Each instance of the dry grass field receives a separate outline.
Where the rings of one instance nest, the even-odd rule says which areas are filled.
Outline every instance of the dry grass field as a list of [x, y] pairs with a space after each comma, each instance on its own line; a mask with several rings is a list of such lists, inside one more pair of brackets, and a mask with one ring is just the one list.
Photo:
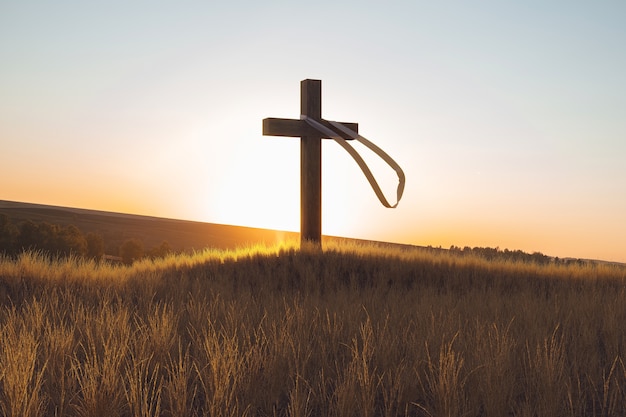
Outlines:
[[621, 416], [626, 414], [626, 269], [617, 266], [516, 263], [416, 249], [393, 249], [364, 245], [328, 243], [323, 252], [290, 244], [225, 251], [210, 250], [121, 266], [71, 259], [52, 261], [35, 253], [25, 253], [18, 259], [0, 258], [0, 416], [331, 416], [342, 417], [365, 416]]

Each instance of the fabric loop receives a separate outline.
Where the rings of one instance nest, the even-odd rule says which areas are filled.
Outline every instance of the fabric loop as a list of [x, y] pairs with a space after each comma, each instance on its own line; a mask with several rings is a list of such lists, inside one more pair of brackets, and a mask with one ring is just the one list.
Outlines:
[[390, 156], [377, 146], [356, 132], [338, 122], [332, 121], [327, 121], [337, 130], [358, 141], [368, 148], [385, 161], [388, 165], [394, 169], [398, 177], [397, 198], [395, 204], [391, 205], [386, 198], [368, 166], [358, 153], [341, 135], [317, 121], [305, 115], [301, 115], [301, 119], [320, 132], [336, 141], [340, 145], [348, 152], [359, 166], [366, 177], [379, 200], [386, 208], [396, 208], [403, 194], [405, 183], [405, 175], [401, 168]]

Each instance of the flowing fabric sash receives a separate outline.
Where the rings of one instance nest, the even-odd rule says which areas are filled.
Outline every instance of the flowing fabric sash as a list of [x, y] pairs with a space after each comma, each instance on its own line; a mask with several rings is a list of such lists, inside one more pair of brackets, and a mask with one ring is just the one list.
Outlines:
[[[377, 146], [362, 136], [338, 122], [328, 121], [336, 130], [334, 131], [308, 116], [302, 115], [301, 119], [320, 132], [333, 139], [349, 153], [359, 166], [366, 177], [379, 200], [386, 208], [396, 208], [403, 194], [405, 183], [405, 174], [401, 168], [390, 156]], [[371, 171], [365, 162], [359, 154], [337, 131], [339, 131], [358, 141], [371, 150], [388, 164], [392, 168], [394, 169], [398, 177], [397, 198], [395, 204], [391, 205], [385, 197]]]

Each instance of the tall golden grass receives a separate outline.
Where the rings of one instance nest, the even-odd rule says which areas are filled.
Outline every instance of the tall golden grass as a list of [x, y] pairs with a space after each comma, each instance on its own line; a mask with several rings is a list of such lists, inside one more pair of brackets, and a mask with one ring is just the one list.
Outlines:
[[36, 253], [26, 253], [16, 260], [0, 258], [0, 416], [285, 416], [296, 417], [409, 416], [616, 416], [626, 415], [626, 269], [607, 265], [543, 265], [494, 261], [433, 251], [383, 248], [366, 245], [330, 244], [323, 252], [288, 244], [272, 247], [255, 247], [234, 251], [206, 251], [121, 267], [75, 259], [52, 261]]

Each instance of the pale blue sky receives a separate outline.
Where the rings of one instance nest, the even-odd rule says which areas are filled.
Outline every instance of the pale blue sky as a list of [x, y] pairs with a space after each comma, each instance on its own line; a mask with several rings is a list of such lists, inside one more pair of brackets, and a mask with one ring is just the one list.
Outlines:
[[[434, 246], [496, 246], [549, 254], [625, 261], [626, 209], [626, 3], [553, 1], [396, 2], [350, 1], [289, 2], [111, 1], [0, 1], [0, 199], [64, 205], [251, 226], [297, 230], [299, 226], [299, 140], [261, 136], [263, 117], [299, 117], [299, 82], [306, 78], [322, 79], [323, 114], [327, 119], [359, 122], [361, 133], [395, 157], [407, 174], [405, 197], [396, 210], [382, 209], [354, 162], [331, 140], [323, 144], [323, 233]], [[394, 173], [371, 160], [389, 197], [395, 194]]]

